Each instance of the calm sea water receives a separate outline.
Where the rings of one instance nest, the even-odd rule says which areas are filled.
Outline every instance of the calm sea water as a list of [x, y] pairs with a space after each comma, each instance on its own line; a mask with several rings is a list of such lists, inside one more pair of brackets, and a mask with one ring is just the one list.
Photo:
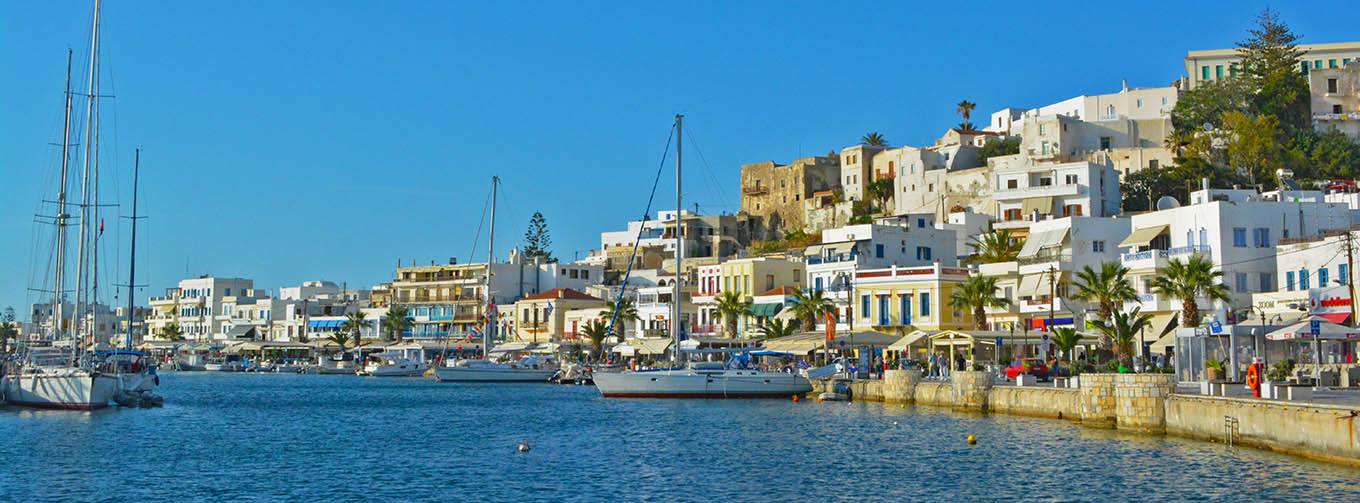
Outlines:
[[[601, 399], [592, 387], [537, 385], [453, 385], [424, 380], [318, 376], [186, 373], [163, 375], [164, 409], [85, 412], [0, 411], [0, 501], [240, 500], [504, 500], [563, 501], [850, 500], [1001, 499], [1084, 500], [1285, 499], [1360, 500], [1360, 471], [1247, 449], [1169, 438], [1147, 438], [1089, 429], [1063, 421], [954, 413], [934, 408], [781, 401], [678, 401]], [[515, 451], [520, 440], [533, 446], [528, 454]], [[973, 447], [963, 441], [970, 432], [980, 439]]]

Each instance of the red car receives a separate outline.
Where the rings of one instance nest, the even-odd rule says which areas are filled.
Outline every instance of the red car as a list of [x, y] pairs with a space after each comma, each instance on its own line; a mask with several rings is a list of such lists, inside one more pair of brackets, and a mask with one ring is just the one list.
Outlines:
[[1008, 379], [1016, 379], [1017, 375], [1025, 374], [1034, 376], [1037, 380], [1045, 380], [1049, 379], [1050, 369], [1041, 359], [1024, 359], [1005, 368], [1006, 375]]

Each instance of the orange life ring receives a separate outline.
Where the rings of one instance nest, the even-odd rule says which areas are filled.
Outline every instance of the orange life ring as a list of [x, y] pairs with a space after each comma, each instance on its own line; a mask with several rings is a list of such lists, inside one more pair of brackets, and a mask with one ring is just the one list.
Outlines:
[[1258, 387], [1260, 383], [1260, 379], [1258, 365], [1253, 364], [1248, 366], [1247, 377], [1247, 387], [1254, 389]]

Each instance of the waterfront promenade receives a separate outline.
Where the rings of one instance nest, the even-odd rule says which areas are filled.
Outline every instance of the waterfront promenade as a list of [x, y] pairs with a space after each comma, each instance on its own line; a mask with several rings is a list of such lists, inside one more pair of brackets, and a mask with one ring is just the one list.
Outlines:
[[[855, 380], [850, 385], [855, 398], [860, 400], [940, 406], [962, 411], [1042, 417], [1074, 421], [1091, 427], [1120, 430], [1142, 435], [1183, 437], [1257, 448], [1360, 468], [1360, 429], [1354, 420], [1360, 413], [1360, 405], [1353, 403], [1286, 402], [1234, 396], [1207, 396], [1183, 392], [1170, 374], [1082, 374], [1077, 388], [1058, 388], [1052, 384], [1031, 386], [997, 385], [989, 372], [956, 372], [946, 381], [923, 379], [919, 370], [888, 370], [882, 380]], [[1324, 395], [1331, 402], [1340, 398], [1335, 392]]]

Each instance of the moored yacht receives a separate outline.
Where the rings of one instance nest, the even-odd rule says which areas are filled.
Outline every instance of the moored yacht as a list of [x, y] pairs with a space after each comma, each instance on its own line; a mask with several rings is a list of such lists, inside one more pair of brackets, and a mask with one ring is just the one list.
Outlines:
[[[682, 280], [679, 275], [674, 283], [671, 320], [673, 369], [610, 373], [598, 372], [593, 375], [595, 387], [606, 397], [691, 398], [742, 398], [787, 397], [812, 391], [811, 383], [802, 376], [749, 369], [737, 363], [742, 359], [732, 358], [728, 364], [717, 362], [703, 362], [685, 365], [680, 343], [683, 319], [681, 315], [682, 291]], [[683, 211], [681, 185], [683, 116], [676, 114], [674, 128], [676, 143], [676, 229], [684, 228], [678, 223]], [[675, 232], [675, 269], [681, 272], [684, 253], [683, 232]], [[607, 331], [612, 332], [615, 319]], [[620, 289], [619, 298], [626, 293]]]
[[559, 369], [545, 360], [531, 356], [515, 361], [502, 363], [484, 359], [466, 360], [454, 360], [443, 366], [435, 367], [434, 371], [437, 380], [441, 382], [535, 382], [546, 383]]
[[58, 409], [91, 410], [107, 407], [119, 387], [119, 380], [114, 376], [70, 364], [70, 352], [54, 348], [35, 348], [28, 348], [20, 358], [5, 365], [0, 376], [0, 393], [7, 404], [26, 407]]

